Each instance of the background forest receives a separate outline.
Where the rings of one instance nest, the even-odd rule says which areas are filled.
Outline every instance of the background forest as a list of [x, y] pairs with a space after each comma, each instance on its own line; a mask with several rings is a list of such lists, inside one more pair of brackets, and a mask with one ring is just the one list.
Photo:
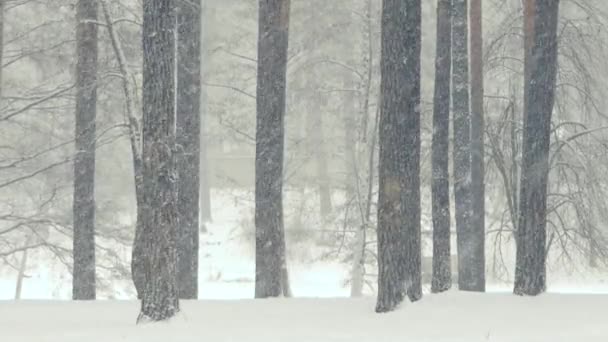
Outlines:
[[[291, 0], [288, 56], [284, 177], [286, 249], [293, 296], [355, 296], [376, 291], [376, 222], [380, 64], [380, 0]], [[74, 2], [69, 0], [7, 0], [3, 3], [0, 127], [0, 298], [71, 298], [72, 246], [72, 213], [75, 109], [75, 29]], [[201, 148], [199, 293], [201, 298], [235, 298], [252, 296], [254, 272], [254, 226], [253, 222], [256, 108], [257, 0], [207, 0], [203, 11], [202, 44], [203, 89], [201, 100], [202, 140]], [[608, 250], [607, 234], [608, 148], [607, 78], [608, 2], [600, 0], [562, 0], [558, 27], [559, 53], [555, 107], [551, 129], [547, 232], [549, 288], [569, 288], [572, 283], [596, 286], [604, 281]], [[129, 266], [136, 218], [130, 117], [141, 117], [142, 65], [141, 31], [142, 27], [141, 0], [106, 0], [99, 18], [95, 193], [98, 298], [135, 298]], [[524, 84], [522, 1], [516, 0], [484, 0], [483, 24], [484, 110], [485, 115], [486, 263], [488, 287], [500, 289], [512, 285], [515, 260], [514, 226], [517, 218]], [[430, 286], [431, 258], [431, 152], [436, 16], [436, 1], [422, 1], [421, 130], [422, 269], [424, 286]]]

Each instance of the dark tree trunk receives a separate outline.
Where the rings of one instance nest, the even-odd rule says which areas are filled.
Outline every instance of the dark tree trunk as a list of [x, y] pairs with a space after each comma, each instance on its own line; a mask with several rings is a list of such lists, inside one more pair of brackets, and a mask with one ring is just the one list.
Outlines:
[[200, 162], [200, 135], [201, 63], [201, 0], [192, 0], [188, 2], [179, 2], [178, 15], [177, 82], [176, 130], [177, 154], [178, 192], [178, 279], [180, 298], [189, 299], [198, 299], [198, 293], [199, 218]]
[[449, 128], [450, 94], [451, 56], [451, 0], [438, 0], [437, 7], [437, 19], [434, 98], [433, 119], [432, 154], [432, 207], [433, 229], [433, 272], [431, 289], [435, 294], [450, 289], [452, 283], [451, 276], [451, 253], [449, 172]]
[[143, 237], [145, 256], [144, 264], [145, 284], [140, 315], [137, 321], [157, 321], [170, 319], [179, 309], [177, 278], [177, 253], [176, 249], [177, 215], [175, 184], [176, 178], [174, 154], [175, 142], [175, 80], [174, 76], [175, 54], [175, 30], [176, 20], [173, 0], [145, 0], [143, 4], [143, 103], [143, 161], [144, 195]]
[[557, 30], [559, 6], [559, 0], [535, 0], [534, 36], [533, 45], [531, 57], [535, 58], [531, 66], [529, 83], [527, 88], [529, 92], [524, 125], [524, 137], [522, 170], [520, 190], [520, 205], [517, 235], [517, 250], [514, 293], [520, 295], [538, 295], [546, 290], [546, 223], [547, 187], [549, 170], [548, 165], [550, 143], [551, 121], [554, 102], [558, 52]]
[[76, 75], [77, 79], [75, 145], [73, 212], [73, 300], [91, 300], [96, 298], [95, 258], [95, 157], [97, 85], [97, 21], [97, 2], [93, 0], [79, 0], [77, 4], [77, 21], [76, 40], [77, 58]]
[[485, 191], [484, 181], [485, 179], [484, 166], [484, 96], [483, 67], [483, 42], [482, 19], [482, 0], [471, 0], [470, 9], [470, 16], [471, 48], [470, 52], [471, 72], [471, 175], [472, 215], [471, 220], [473, 255], [473, 290], [483, 292], [485, 291]]
[[421, 8], [419, 0], [384, 0], [382, 8], [381, 61], [381, 113], [379, 131], [380, 136], [378, 218], [377, 238], [378, 244], [378, 294], [376, 312], [391, 311], [403, 301], [406, 292], [411, 301], [421, 298], [420, 267], [420, 182], [419, 176], [420, 166], [420, 78]]
[[258, 62], [257, 87], [256, 146], [255, 176], [256, 180], [255, 197], [256, 259], [255, 298], [273, 297], [289, 294], [289, 286], [287, 277], [282, 197], [284, 148], [284, 124], [286, 93], [286, 74], [288, 43], [290, 0], [259, 0]]
[[453, 147], [455, 208], [457, 239], [458, 265], [458, 284], [460, 290], [469, 291], [480, 291], [483, 287], [478, 276], [480, 269], [479, 264], [482, 260], [480, 256], [475, 254], [478, 250], [477, 241], [472, 223], [471, 168], [471, 118], [469, 104], [469, 78], [467, 0], [452, 0], [452, 81], [453, 91], [452, 96], [454, 116], [453, 120], [454, 130], [454, 149]]

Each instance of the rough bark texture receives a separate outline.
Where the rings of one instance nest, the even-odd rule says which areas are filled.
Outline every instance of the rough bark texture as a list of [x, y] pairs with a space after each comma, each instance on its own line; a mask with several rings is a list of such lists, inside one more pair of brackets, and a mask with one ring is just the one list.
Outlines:
[[421, 298], [420, 267], [420, 181], [419, 177], [420, 159], [420, 23], [421, 8], [419, 0], [384, 0], [382, 8], [381, 59], [381, 113], [379, 131], [380, 136], [378, 218], [377, 238], [378, 244], [378, 294], [376, 312], [391, 311], [403, 301], [406, 292], [411, 301]]
[[483, 45], [482, 22], [482, 0], [471, 0], [470, 7], [470, 29], [471, 35], [470, 39], [471, 45], [470, 51], [471, 73], [471, 177], [472, 215], [471, 219], [473, 258], [473, 291], [485, 291], [485, 191], [484, 182], [485, 178], [484, 167], [484, 93], [483, 70]]
[[554, 102], [557, 67], [557, 30], [559, 6], [559, 0], [535, 0], [534, 38], [532, 53], [534, 60], [531, 65], [528, 89], [527, 113], [525, 117], [522, 171], [520, 190], [520, 205], [517, 235], [517, 250], [514, 293], [520, 295], [538, 295], [546, 290], [546, 226], [547, 186], [549, 170], [548, 165], [550, 143], [551, 121]]
[[451, 278], [450, 221], [449, 162], [449, 128], [450, 94], [451, 56], [451, 0], [438, 0], [437, 7], [437, 34], [436, 43], [434, 104], [433, 113], [432, 160], [432, 208], [433, 230], [433, 265], [431, 290], [435, 293], [442, 292], [450, 289], [452, 282]]
[[481, 272], [479, 265], [482, 259], [476, 252], [479, 248], [472, 222], [471, 169], [471, 117], [469, 103], [469, 70], [468, 47], [468, 12], [467, 0], [452, 0], [452, 66], [453, 70], [452, 77], [453, 94], [452, 98], [454, 115], [453, 121], [454, 137], [453, 159], [454, 165], [454, 180], [455, 210], [457, 237], [458, 269], [458, 284], [460, 290], [469, 291], [480, 291], [483, 287], [477, 275]]
[[180, 298], [189, 299], [198, 299], [198, 271], [199, 237], [200, 142], [201, 56], [201, 0], [192, 0], [188, 2], [179, 2], [178, 13], [177, 83], [176, 128], [178, 186], [178, 279]]
[[255, 298], [262, 298], [289, 295], [289, 287], [286, 266], [282, 195], [284, 147], [284, 123], [286, 96], [286, 75], [290, 4], [290, 0], [259, 0], [259, 7], [257, 96], [255, 176], [256, 180], [255, 197], [256, 259]]
[[76, 45], [77, 52], [76, 79], [77, 92], [76, 96], [75, 141], [74, 180], [73, 215], [73, 300], [94, 300], [96, 296], [95, 261], [95, 157], [97, 85], [97, 23], [97, 0], [78, 0], [76, 7], [77, 14]]
[[143, 18], [143, 143], [144, 208], [143, 227], [143, 238], [145, 254], [144, 269], [146, 283], [143, 295], [140, 315], [137, 321], [157, 321], [170, 319], [179, 309], [177, 278], [177, 253], [176, 248], [177, 216], [175, 184], [176, 178], [174, 155], [175, 141], [175, 81], [174, 77], [175, 45], [175, 30], [176, 20], [173, 0], [146, 0], [143, 4], [144, 13]]

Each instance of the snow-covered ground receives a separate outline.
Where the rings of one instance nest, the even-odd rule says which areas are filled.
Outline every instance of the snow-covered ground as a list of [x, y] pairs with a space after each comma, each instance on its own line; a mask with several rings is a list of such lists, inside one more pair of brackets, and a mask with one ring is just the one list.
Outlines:
[[170, 322], [136, 326], [135, 321], [138, 311], [138, 303], [133, 301], [61, 302], [36, 301], [0, 302], [0, 336], [2, 341], [19, 342], [119, 342], [169, 342], [189, 341], [238, 342], [399, 342], [405, 341], [462, 342], [603, 342], [608, 341], [608, 325], [606, 321], [608, 295], [581, 295], [549, 294], [534, 298], [524, 298], [506, 294], [472, 294], [454, 292], [440, 295], [427, 295], [418, 303], [407, 303], [396, 312], [388, 314], [375, 314], [373, 298], [355, 299], [291, 299], [182, 302], [182, 313]]

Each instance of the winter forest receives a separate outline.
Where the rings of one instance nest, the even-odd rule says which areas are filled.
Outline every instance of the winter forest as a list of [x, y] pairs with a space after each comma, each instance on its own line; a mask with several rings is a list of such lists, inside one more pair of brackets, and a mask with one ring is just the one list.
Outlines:
[[262, 341], [266, 342], [385, 341], [548, 341], [607, 342], [608, 272], [608, 95], [608, 0], [0, 0], [0, 341]]

